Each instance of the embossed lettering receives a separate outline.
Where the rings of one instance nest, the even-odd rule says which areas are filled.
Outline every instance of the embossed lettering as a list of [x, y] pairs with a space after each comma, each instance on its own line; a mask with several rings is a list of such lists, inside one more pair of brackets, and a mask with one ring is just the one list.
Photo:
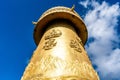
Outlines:
[[57, 29], [55, 30], [54, 28], [49, 34], [45, 36], [45, 40], [52, 38], [54, 38], [58, 37], [62, 35], [61, 31]]
[[49, 34], [45, 36], [45, 46], [44, 44], [43, 49], [47, 50], [52, 49], [55, 45], [56, 47], [57, 42], [55, 41], [55, 37], [56, 38], [62, 35], [62, 32], [58, 29], [52, 29], [49, 33]]
[[78, 37], [76, 37], [76, 40], [83, 46], [82, 40]]
[[50, 39], [46, 41], [44, 47], [43, 45], [43, 49], [48, 50], [55, 46], [56, 46], [57, 41], [56, 43], [55, 40], [56, 39]]
[[70, 45], [70, 47], [75, 49], [77, 51], [81, 53], [82, 51], [80, 47], [80, 44], [75, 40], [71, 40]]

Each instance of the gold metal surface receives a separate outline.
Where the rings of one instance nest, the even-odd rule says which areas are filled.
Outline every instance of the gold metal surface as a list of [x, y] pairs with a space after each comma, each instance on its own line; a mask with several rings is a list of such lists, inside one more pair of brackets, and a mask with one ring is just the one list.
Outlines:
[[[35, 39], [35, 41], [39, 39], [42, 39], [37, 44], [38, 46], [36, 50], [35, 50], [31, 59], [30, 62], [26, 68], [21, 80], [99, 80], [99, 78], [97, 74], [93, 68], [90, 61], [84, 48], [83, 41], [81, 41], [88, 38], [81, 39], [81, 38], [75, 27], [74, 22], [72, 25], [70, 20], [69, 22], [68, 20], [63, 18], [64, 19], [56, 19], [49, 22], [49, 23], [43, 26], [46, 28], [42, 29], [39, 29], [40, 25], [40, 22], [37, 22], [37, 26], [36, 29], [43, 30], [44, 33], [34, 33]], [[88, 33], [86, 32], [85, 32], [86, 35]], [[44, 15], [46, 15], [45, 12]], [[42, 37], [40, 36], [41, 34], [42, 36]], [[37, 20], [40, 21], [42, 20]], [[79, 27], [81, 27], [80, 25]], [[85, 27], [84, 29], [86, 29]], [[83, 34], [84, 36], [84, 32]], [[37, 38], [38, 37], [40, 38]]]

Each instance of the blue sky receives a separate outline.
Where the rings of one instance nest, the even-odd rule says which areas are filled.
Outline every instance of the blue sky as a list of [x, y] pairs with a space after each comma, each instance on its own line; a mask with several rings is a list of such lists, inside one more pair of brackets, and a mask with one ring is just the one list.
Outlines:
[[75, 9], [81, 16], [85, 22], [86, 25], [89, 33], [89, 36], [88, 41], [85, 46], [88, 53], [96, 71], [98, 71], [101, 80], [120, 80], [120, 29], [120, 7], [119, 0], [107, 0], [103, 1], [99, 0], [95, 1], [96, 0], [1, 0], [0, 3], [0, 25], [1, 23], [0, 30], [0, 64], [1, 62], [0, 69], [0, 80], [20, 80], [21, 77], [30, 57], [31, 57], [33, 52], [36, 48], [36, 46], [33, 39], [33, 33], [34, 25], [32, 25], [32, 21], [37, 21], [41, 14], [48, 9], [55, 6], [64, 6], [71, 7], [74, 3], [76, 7]]

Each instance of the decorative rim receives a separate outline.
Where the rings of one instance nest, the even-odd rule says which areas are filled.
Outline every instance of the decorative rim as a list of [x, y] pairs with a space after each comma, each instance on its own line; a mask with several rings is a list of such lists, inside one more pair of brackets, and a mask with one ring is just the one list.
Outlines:
[[46, 12], [45, 11], [36, 23], [36, 25], [34, 29], [34, 38], [36, 45], [38, 45], [40, 41], [40, 40], [42, 37], [44, 33], [44, 29], [47, 27], [45, 25], [51, 21], [57, 19], [65, 19], [71, 21], [75, 26], [75, 28], [79, 31], [77, 33], [78, 35], [81, 39], [83, 44], [85, 45], [86, 41], [87, 41], [88, 33], [85, 25], [80, 16], [71, 8], [64, 7], [62, 6], [57, 6], [59, 7], [55, 7], [48, 9]]

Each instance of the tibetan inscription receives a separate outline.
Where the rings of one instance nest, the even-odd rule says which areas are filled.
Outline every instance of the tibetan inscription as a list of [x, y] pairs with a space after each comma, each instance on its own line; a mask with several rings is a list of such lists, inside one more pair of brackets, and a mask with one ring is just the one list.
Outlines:
[[58, 37], [62, 35], [61, 31], [57, 29], [55, 30], [54, 28], [49, 34], [45, 36], [45, 40]]
[[78, 37], [76, 37], [76, 39], [84, 48], [84, 46], [81, 39]]
[[56, 46], [57, 42], [56, 43], [55, 38], [59, 37], [63, 34], [62, 33], [60, 30], [56, 29], [52, 29], [49, 33], [49, 35], [48, 33], [45, 37], [45, 43], [43, 47], [44, 50], [48, 50], [54, 48], [52, 47]]
[[76, 51], [81, 53], [82, 51], [80, 47], [80, 43], [79, 42], [75, 40], [71, 40], [70, 43], [70, 47], [74, 49]]
[[57, 42], [55, 42], [55, 39], [49, 39], [45, 42], [45, 46], [44, 44], [43, 49], [48, 50], [55, 46], [56, 46]]

